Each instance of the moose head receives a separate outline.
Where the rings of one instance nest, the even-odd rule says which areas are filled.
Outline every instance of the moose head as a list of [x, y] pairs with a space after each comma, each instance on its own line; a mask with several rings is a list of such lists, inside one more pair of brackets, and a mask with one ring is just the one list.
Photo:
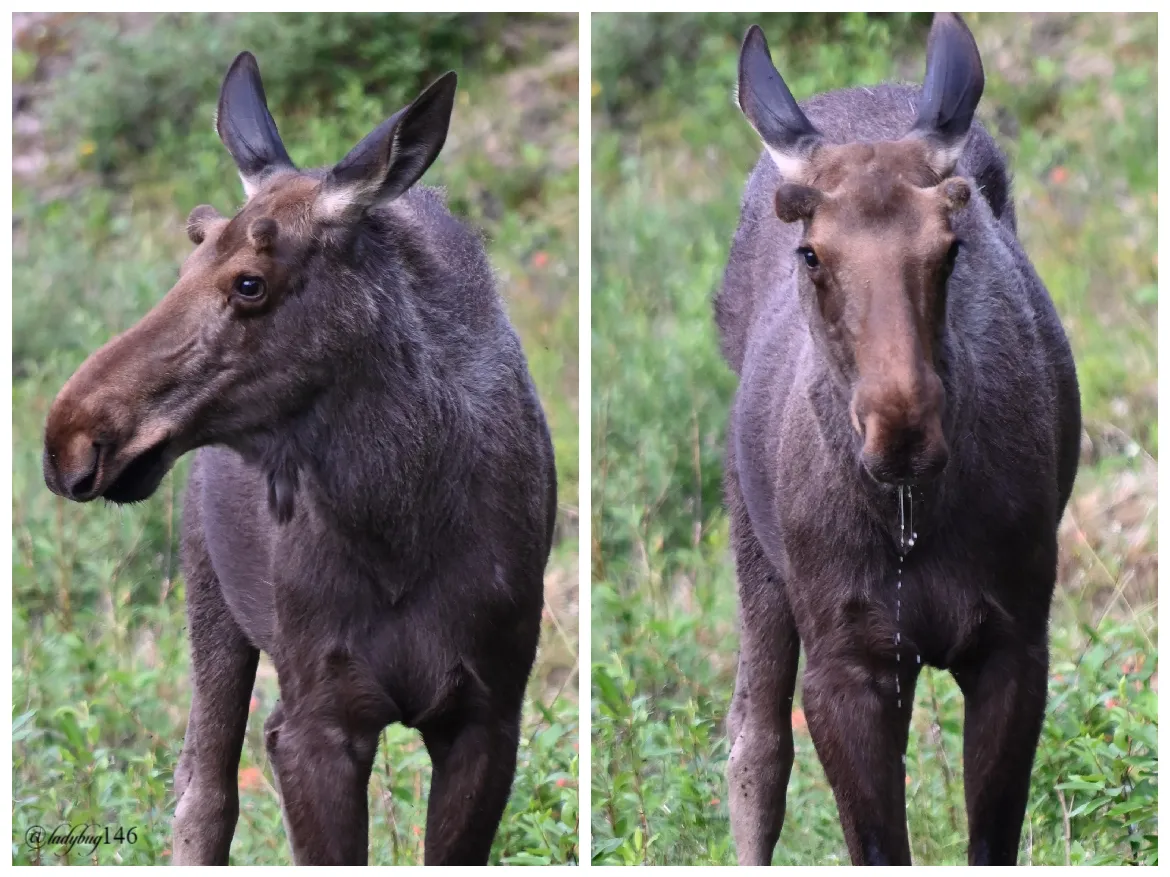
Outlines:
[[[222, 86], [216, 117], [217, 132], [238, 168], [247, 201], [233, 217], [222, 217], [212, 206], [195, 207], [186, 224], [194, 249], [182, 265], [177, 283], [139, 323], [91, 355], [68, 381], [52, 405], [46, 424], [43, 466], [46, 483], [57, 494], [80, 503], [101, 497], [120, 504], [150, 497], [178, 457], [196, 447], [220, 443], [253, 455], [266, 436], [305, 412], [334, 379], [335, 364], [376, 334], [379, 314], [363, 264], [373, 259], [366, 235], [377, 214], [409, 209], [398, 201], [430, 167], [446, 142], [457, 78], [453, 71], [439, 78], [414, 101], [378, 126], [332, 168], [299, 171], [292, 163], [268, 108], [256, 58], [244, 51], [232, 63]], [[393, 277], [394, 264], [382, 266], [378, 278]]]
[[829, 359], [850, 390], [849, 415], [861, 442], [861, 464], [879, 483], [910, 484], [936, 477], [947, 464], [948, 449], [942, 426], [945, 397], [937, 366], [938, 342], [944, 326], [947, 284], [963, 245], [952, 228], [952, 217], [969, 203], [971, 183], [954, 175], [985, 83], [975, 39], [959, 16], [939, 13], [929, 36], [926, 73], [914, 123], [900, 140], [838, 144], [828, 142], [804, 114], [774, 66], [762, 31], [754, 26], [746, 36], [739, 59], [738, 103], [780, 171], [774, 209], [783, 223], [799, 223], [803, 232], [795, 256], [802, 300]]

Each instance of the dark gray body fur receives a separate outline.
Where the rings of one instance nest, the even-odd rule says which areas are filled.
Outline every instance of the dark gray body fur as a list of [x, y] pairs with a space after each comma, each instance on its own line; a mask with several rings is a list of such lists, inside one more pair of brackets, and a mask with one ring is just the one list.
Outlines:
[[[546, 564], [557, 506], [552, 441], [519, 342], [504, 313], [480, 239], [450, 215], [436, 192], [417, 186], [388, 208], [372, 214], [342, 252], [319, 249], [299, 274], [312, 279], [274, 315], [301, 344], [299, 413], [286, 428], [198, 451], [187, 488], [183, 543], [196, 682], [192, 724], [175, 783], [180, 800], [175, 836], [205, 808], [198, 794], [183, 801], [201, 737], [235, 738], [234, 733], [201, 733], [200, 722], [234, 726], [246, 719], [246, 701], [225, 689], [250, 689], [258, 648], [271, 655], [280, 676], [282, 701], [266, 725], [270, 755], [279, 770], [282, 746], [310, 776], [308, 792], [324, 806], [345, 807], [333, 816], [351, 835], [326, 838], [311, 812], [299, 827], [285, 792], [286, 814], [297, 860], [365, 858], [365, 785], [380, 729], [393, 721], [422, 729], [436, 769], [427, 834], [428, 857], [457, 861], [485, 859], [514, 769], [521, 701], [537, 648]], [[366, 307], [322, 308], [321, 296], [360, 296]], [[259, 352], [258, 367], [279, 373], [282, 363]], [[203, 836], [199, 844], [227, 853], [224, 843]], [[461, 747], [459, 737], [470, 727], [480, 740]], [[322, 755], [318, 764], [304, 763], [306, 746]], [[239, 751], [206, 756], [238, 763]], [[273, 405], [294, 402], [282, 389]]]
[[[758, 836], [771, 839], [776, 805], [781, 824], [792, 742], [789, 721], [767, 718], [790, 710], [799, 645], [808, 652], [804, 705], [819, 707], [822, 723], [843, 722], [857, 729], [851, 752], [817, 745], [829, 775], [865, 771], [854, 805], [878, 811], [854, 818], [860, 845], [876, 860], [899, 843], [895, 825], [905, 809], [902, 763], [917, 661], [954, 671], [967, 696], [968, 769], [985, 754], [993, 770], [1014, 773], [967, 784], [973, 844], [995, 845], [1000, 832], [975, 830], [989, 820], [1013, 821], [1015, 812], [995, 813], [997, 789], [1022, 786], [1021, 819], [1032, 750], [1012, 761], [1007, 734], [1034, 738], [1042, 718], [1047, 665], [1047, 620], [1056, 577], [1057, 527], [1077, 470], [1080, 429], [1079, 396], [1072, 354], [1051, 300], [1017, 240], [1005, 161], [985, 129], [975, 125], [955, 172], [976, 183], [969, 206], [955, 215], [953, 229], [964, 243], [948, 288], [945, 328], [937, 350], [947, 400], [944, 426], [952, 458], [938, 481], [913, 492], [917, 544], [904, 560], [901, 591], [896, 591], [898, 510], [895, 488], [874, 482], [857, 463], [859, 441], [848, 419], [848, 394], [817, 342], [797, 292], [795, 254], [801, 229], [777, 219], [773, 200], [780, 176], [766, 152], [751, 175], [716, 311], [724, 355], [741, 378], [729, 427], [726, 479], [744, 629], [739, 681], [729, 723], [745, 769], [755, 770], [768, 802], [749, 803], [764, 821]], [[812, 123], [832, 142], [898, 139], [914, 123], [919, 89], [902, 85], [829, 92], [801, 104]], [[892, 746], [860, 725], [897, 727]]]

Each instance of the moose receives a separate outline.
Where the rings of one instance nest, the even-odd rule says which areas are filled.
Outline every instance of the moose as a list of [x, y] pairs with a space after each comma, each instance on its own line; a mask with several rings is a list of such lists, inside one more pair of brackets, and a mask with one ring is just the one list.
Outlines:
[[854, 864], [910, 864], [905, 795], [905, 757], [915, 684], [923, 664], [951, 672], [964, 694], [964, 766], [970, 864], [1015, 864], [1046, 699], [1049, 613], [1057, 576], [1057, 529], [1077, 472], [1081, 428], [1078, 383], [1070, 347], [1049, 295], [1020, 245], [1005, 156], [973, 116], [985, 85], [981, 59], [973, 34], [957, 15], [938, 13], [930, 30], [924, 85], [844, 89], [797, 102], [775, 67], [760, 27], [748, 30], [739, 57], [737, 103], [765, 147], [749, 179], [715, 311], [722, 352], [739, 381], [729, 420], [724, 479], [740, 601], [741, 651], [727, 726], [732, 746], [727, 772], [732, 830], [740, 864], [769, 864], [784, 822], [787, 785], [794, 757], [791, 715], [800, 649], [804, 647], [803, 706], [812, 740], [836, 799], [849, 855]]
[[256, 59], [245, 51], [230, 66], [220, 92], [215, 125], [242, 178], [246, 202], [233, 217], [199, 205], [186, 222], [193, 245], [175, 285], [141, 321], [91, 355], [58, 393], [47, 418], [43, 464], [47, 487], [68, 500], [131, 503], [150, 497], [180, 455], [196, 450], [184, 499], [182, 550], [192, 662], [193, 696], [185, 740], [175, 772], [174, 863], [226, 864], [239, 812], [237, 773], [260, 650], [271, 656], [281, 696], [263, 727], [294, 862], [301, 864], [365, 864], [368, 857], [368, 785], [381, 729], [396, 722], [420, 731], [433, 766], [424, 849], [426, 864], [485, 864], [515, 776], [522, 702], [537, 646], [556, 506], [556, 476], [551, 439], [520, 343], [504, 312], [481, 239], [450, 214], [439, 191], [415, 185], [439, 155], [448, 134], [457, 79], [450, 71], [376, 128], [332, 168], [301, 170], [293, 165], [269, 111]]

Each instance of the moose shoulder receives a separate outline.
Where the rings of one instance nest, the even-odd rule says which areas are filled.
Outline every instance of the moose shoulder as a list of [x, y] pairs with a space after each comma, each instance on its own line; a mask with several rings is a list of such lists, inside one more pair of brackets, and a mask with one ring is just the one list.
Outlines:
[[47, 486], [72, 501], [136, 502], [152, 494], [179, 455], [198, 448], [184, 500], [183, 545], [194, 692], [186, 737], [175, 775], [174, 862], [226, 863], [238, 815], [237, 771], [260, 649], [272, 656], [282, 698], [265, 724], [265, 738], [296, 863], [365, 864], [367, 857], [367, 786], [380, 731], [394, 721], [421, 730], [433, 767], [425, 845], [426, 863], [486, 863], [515, 771], [523, 694], [536, 651], [557, 494], [553, 449], [521, 347], [504, 313], [480, 238], [452, 217], [437, 192], [416, 185], [444, 146], [454, 103], [455, 74], [444, 75], [329, 168], [304, 171], [293, 166], [267, 106], [256, 60], [245, 52], [230, 67], [221, 90], [216, 129], [237, 166], [248, 200], [233, 217], [197, 206], [186, 227], [194, 247], [176, 284], [138, 324], [93, 354], [59, 392], [46, 424], [44, 466]]
[[931, 31], [923, 88], [889, 85], [825, 93], [799, 105], [773, 65], [761, 30], [749, 30], [740, 56], [738, 102], [766, 148], [747, 185], [716, 314], [724, 354], [740, 380], [729, 424], [725, 479], [740, 596], [742, 639], [737, 685], [729, 717], [731, 823], [741, 863], [768, 863], [780, 835], [793, 750], [790, 714], [800, 647], [807, 652], [802, 698], [810, 731], [836, 797], [850, 855], [855, 863], [910, 863], [905, 814], [904, 760], [914, 688], [922, 663], [951, 670], [966, 696], [965, 777], [972, 863], [1015, 863], [1047, 684], [1047, 622], [1056, 579], [1057, 527], [1076, 475], [1080, 432], [1079, 396], [1072, 354], [1050, 298], [1018, 242], [1005, 158], [973, 116], [983, 90], [983, 68], [973, 36], [957, 15], [939, 14]]

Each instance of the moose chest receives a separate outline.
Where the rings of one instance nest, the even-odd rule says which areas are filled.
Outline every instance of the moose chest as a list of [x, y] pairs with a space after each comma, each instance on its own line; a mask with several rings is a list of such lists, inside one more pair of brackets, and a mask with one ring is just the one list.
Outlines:
[[1048, 554], [1040, 541], [1014, 537], [1002, 529], [978, 520], [953, 519], [935, 528], [919, 520], [906, 522], [906, 537], [915, 541], [904, 553], [898, 550], [899, 525], [884, 528], [862, 513], [835, 517], [810, 506], [807, 514], [792, 510], [774, 516], [776, 541], [770, 552], [776, 558], [804, 647], [811, 653], [852, 654], [874, 668], [902, 663], [952, 669], [993, 639], [1021, 637], [1035, 626], [1035, 619], [1047, 612], [1050, 591], [1035, 588], [1033, 572]]
[[875, 545], [868, 551], [858, 551], [846, 541], [782, 540], [783, 569], [780, 576], [804, 646], [810, 655], [849, 656], [867, 665], [908, 663], [948, 668], [963, 653], [974, 646], [987, 621], [1001, 615], [1001, 608], [994, 595], [991, 577], [977, 566], [969, 568], [925, 550], [915, 557], [916, 548], [901, 559], [889, 546]]
[[[910, 661], [949, 669], [978, 647], [985, 636], [1009, 636], [1031, 628], [1046, 615], [1051, 590], [1037, 584], [1056, 556], [1052, 534], [1034, 522], [1049, 519], [1042, 503], [1029, 493], [1018, 490], [1010, 504], [998, 492], [974, 483], [954, 484], [944, 504], [925, 502], [921, 493], [907, 499], [901, 521], [894, 487], [878, 500], [864, 473], [846, 461], [848, 452], [834, 447], [817, 421], [807, 394], [776, 391], [782, 381], [764, 380], [773, 369], [745, 374], [732, 423], [731, 460], [754, 537], [783, 582], [806, 651], [858, 655], [868, 664], [881, 665]], [[798, 387], [802, 377], [799, 367], [790, 375]]]
[[[470, 625], [445, 604], [427, 597], [435, 589], [408, 589], [397, 565], [348, 554], [323, 534], [303, 507], [283, 529], [274, 524], [268, 509], [263, 476], [230, 451], [212, 447], [201, 451], [188, 488], [197, 514], [191, 545], [204, 544], [218, 594], [251, 644], [271, 656], [279, 672], [284, 668], [281, 696], [287, 698], [327, 677], [329, 692], [353, 689], [386, 704], [378, 720], [410, 721], [446, 707], [467, 684], [465, 665]], [[338, 677], [336, 665], [345, 665], [346, 672]]]

